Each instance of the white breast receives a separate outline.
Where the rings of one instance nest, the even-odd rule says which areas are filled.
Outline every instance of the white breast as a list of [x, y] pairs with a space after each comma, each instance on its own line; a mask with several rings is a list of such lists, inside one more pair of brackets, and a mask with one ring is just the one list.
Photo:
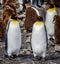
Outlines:
[[10, 23], [8, 32], [7, 36], [8, 34], [8, 54], [10, 54], [10, 55], [15, 52], [20, 50], [21, 44], [21, 32], [20, 28], [19, 23], [13, 24], [14, 23]]
[[46, 51], [46, 45], [47, 47], [46, 43], [47, 44], [45, 31], [44, 24], [36, 25], [34, 24], [32, 32], [32, 36], [31, 41], [33, 52], [37, 54], [37, 55], [43, 53], [41, 52]]
[[48, 35], [53, 35], [54, 33], [54, 16], [58, 14], [57, 13], [56, 11], [51, 12], [47, 11], [45, 24], [46, 26], [47, 31]]

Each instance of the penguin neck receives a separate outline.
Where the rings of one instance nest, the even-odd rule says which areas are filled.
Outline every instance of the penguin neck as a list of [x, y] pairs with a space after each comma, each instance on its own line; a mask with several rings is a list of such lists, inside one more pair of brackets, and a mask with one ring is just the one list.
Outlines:
[[14, 19], [13, 19], [14, 22], [18, 21]]
[[38, 25], [43, 24], [43, 21], [36, 21], [35, 24]]
[[54, 8], [49, 8], [48, 11], [50, 12], [52, 12], [56, 9]]
[[12, 20], [11, 22], [15, 24], [16, 22], [17, 24], [17, 20]]

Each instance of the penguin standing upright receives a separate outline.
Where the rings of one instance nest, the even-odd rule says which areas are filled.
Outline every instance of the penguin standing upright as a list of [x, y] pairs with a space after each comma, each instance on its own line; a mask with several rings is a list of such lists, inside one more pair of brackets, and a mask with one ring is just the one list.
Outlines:
[[[42, 58], [45, 58], [46, 56], [47, 43], [47, 40], [46, 35], [44, 22], [40, 20], [39, 20], [35, 22], [33, 26], [32, 34], [31, 43], [32, 48], [34, 57], [38, 56], [42, 56]], [[42, 18], [43, 17], [39, 18], [42, 19]]]
[[54, 32], [54, 16], [58, 14], [57, 13], [55, 9], [53, 4], [51, 4], [49, 9], [47, 10], [45, 23], [46, 26], [48, 39], [53, 38]]
[[20, 6], [20, 10], [23, 10], [23, 0], [18, 0], [18, 2]]
[[21, 32], [20, 28], [19, 23], [16, 19], [15, 15], [12, 15], [12, 17], [13, 21], [12, 19], [9, 25], [9, 29], [7, 35], [8, 41], [7, 45], [8, 43], [7, 50], [8, 56], [14, 55], [18, 55], [21, 47]]
[[3, 0], [0, 0], [0, 3], [3, 4]]
[[55, 15], [54, 18], [54, 30], [55, 42], [56, 44], [60, 44], [60, 28], [59, 30], [60, 26], [60, 15]]

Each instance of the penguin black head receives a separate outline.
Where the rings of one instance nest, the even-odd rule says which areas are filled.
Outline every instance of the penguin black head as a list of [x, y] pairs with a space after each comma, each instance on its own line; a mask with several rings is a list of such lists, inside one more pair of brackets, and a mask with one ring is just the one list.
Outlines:
[[17, 20], [17, 17], [14, 13], [11, 17], [11, 19]]
[[39, 21], [43, 21], [43, 18], [40, 16], [38, 16], [37, 19]]
[[50, 7], [48, 8], [54, 8], [54, 4], [50, 4]]

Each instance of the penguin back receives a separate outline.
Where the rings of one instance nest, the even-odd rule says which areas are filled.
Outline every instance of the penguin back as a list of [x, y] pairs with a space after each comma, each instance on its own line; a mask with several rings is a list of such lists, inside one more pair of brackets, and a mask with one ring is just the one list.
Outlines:
[[56, 43], [59, 44], [60, 42], [60, 32], [59, 28], [60, 26], [60, 15], [55, 15], [54, 18], [54, 34]]

